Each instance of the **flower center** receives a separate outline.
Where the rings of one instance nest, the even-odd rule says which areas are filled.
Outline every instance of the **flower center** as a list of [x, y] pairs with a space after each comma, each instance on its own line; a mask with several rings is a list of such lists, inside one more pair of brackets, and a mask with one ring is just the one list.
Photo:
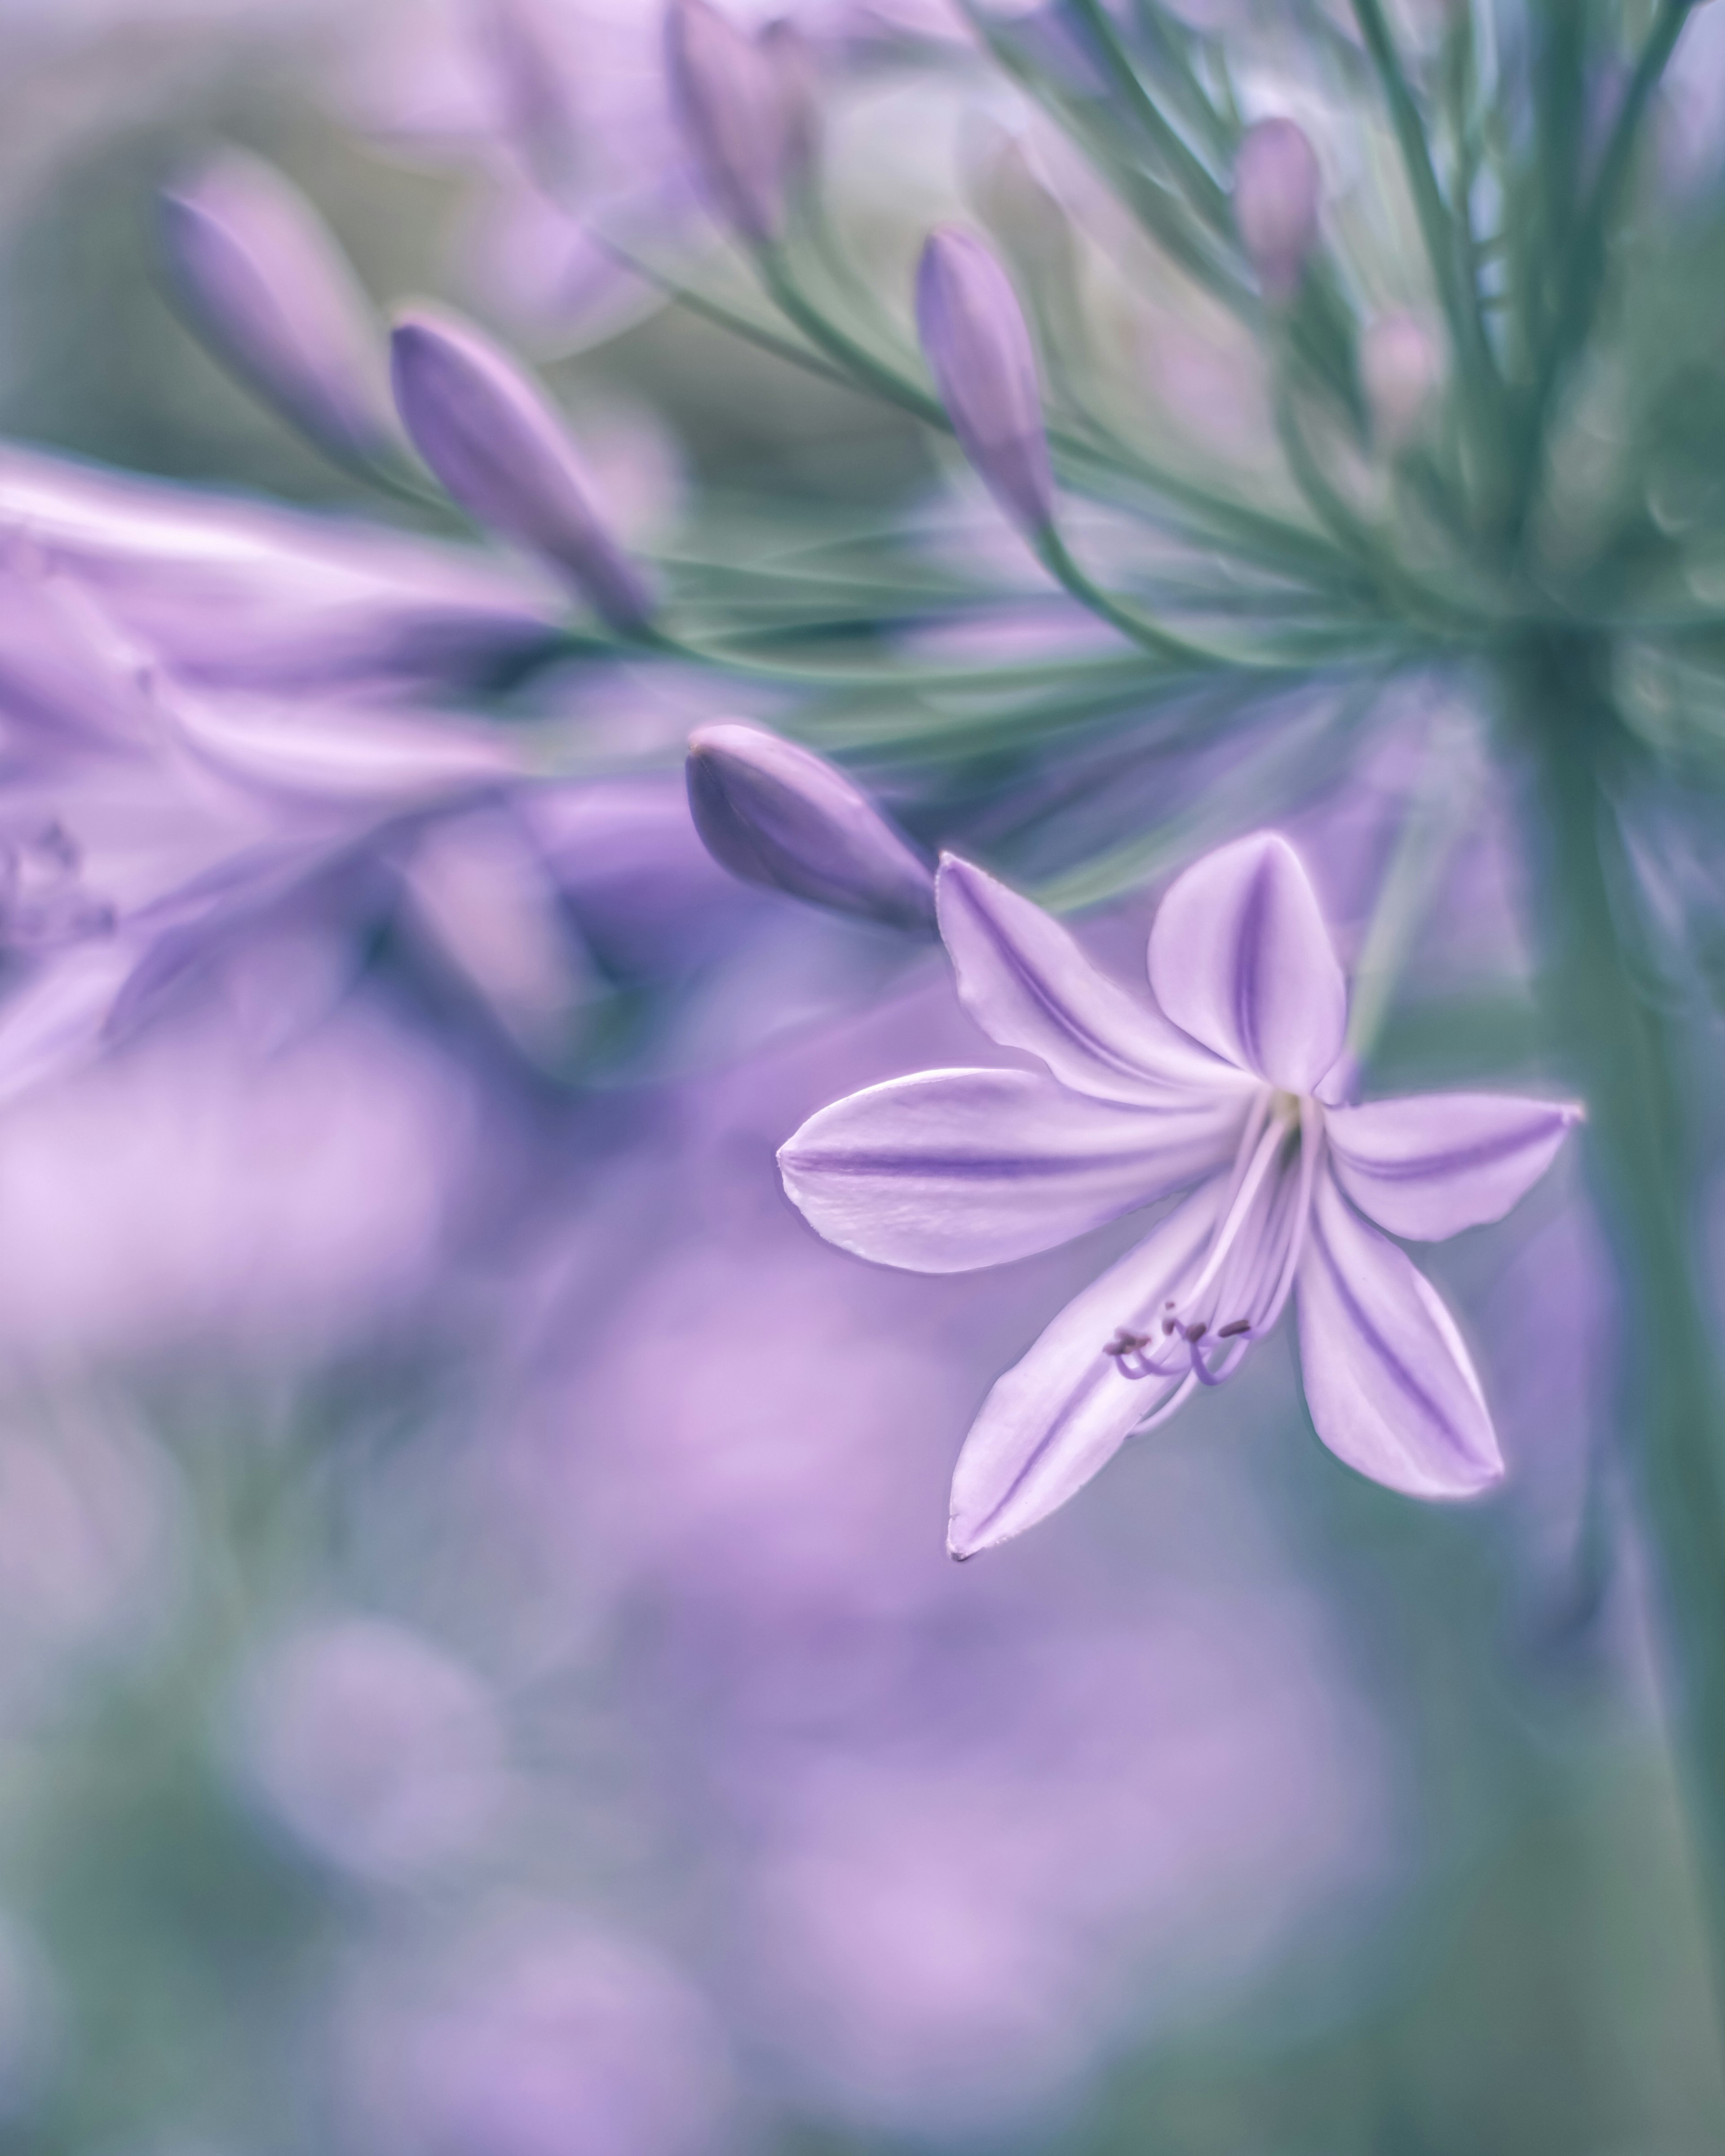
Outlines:
[[1175, 1389], [1168, 1412], [1196, 1384], [1219, 1385], [1235, 1372], [1250, 1345], [1273, 1327], [1290, 1293], [1304, 1235], [1322, 1137], [1322, 1111], [1314, 1102], [1267, 1088], [1247, 1119], [1215, 1231], [1188, 1279], [1174, 1282], [1153, 1317], [1120, 1327], [1102, 1349], [1127, 1380], [1155, 1380]]

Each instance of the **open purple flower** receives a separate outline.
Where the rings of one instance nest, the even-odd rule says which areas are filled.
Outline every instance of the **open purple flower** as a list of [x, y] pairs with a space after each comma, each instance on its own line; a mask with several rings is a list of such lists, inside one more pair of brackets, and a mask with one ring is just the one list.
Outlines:
[[1020, 1533], [1074, 1495], [1136, 1430], [1167, 1419], [1198, 1389], [1224, 1382], [1296, 1293], [1306, 1398], [1320, 1437], [1341, 1460], [1388, 1486], [1421, 1497], [1463, 1497], [1497, 1479], [1502, 1462], [1478, 1378], [1449, 1311], [1405, 1255], [1383, 1234], [1435, 1240], [1502, 1216], [1544, 1171], [1581, 1111], [1573, 1105], [1466, 1092], [1338, 1106], [1325, 1084], [1344, 1050], [1345, 980], [1301, 862], [1284, 838], [1263, 832], [1217, 850], [1183, 874], [1165, 894], [1148, 942], [1153, 1010], [1096, 970], [1067, 932], [1039, 908], [963, 861], [947, 857], [937, 880], [940, 924], [966, 1007], [995, 1041], [1040, 1059], [1050, 1075], [999, 1069], [931, 1070], [870, 1087], [810, 1117], [779, 1154], [786, 1191], [824, 1237], [873, 1260], [929, 1273], [972, 1270], [1045, 1250], [1133, 1209], [1187, 1192], [1137, 1245], [1069, 1305], [990, 1393], [965, 1444], [954, 1479], [948, 1548], [961, 1558]]

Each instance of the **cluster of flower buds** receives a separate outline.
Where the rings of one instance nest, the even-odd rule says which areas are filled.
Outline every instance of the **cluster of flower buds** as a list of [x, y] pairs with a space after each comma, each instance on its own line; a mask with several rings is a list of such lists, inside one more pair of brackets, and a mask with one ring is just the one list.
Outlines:
[[775, 889], [820, 906], [912, 932], [934, 932], [934, 878], [927, 865], [848, 778], [814, 752], [750, 725], [726, 723], [705, 726], [691, 737], [686, 777], [692, 817], [706, 845], [720, 864], [745, 881]]
[[206, 338], [255, 390], [340, 461], [371, 463], [398, 446], [384, 386], [381, 333], [372, 308], [339, 245], [311, 204], [280, 173], [253, 156], [227, 151], [187, 173], [162, 198], [163, 245], [175, 287]]
[[624, 635], [639, 635], [652, 620], [655, 597], [641, 569], [620, 547], [594, 505], [593, 484], [568, 429], [542, 392], [510, 357], [472, 326], [444, 313], [415, 309], [398, 318], [391, 341], [397, 408], [417, 449], [449, 495], [482, 526], [541, 557], [568, 578], [611, 627]]
[[708, 0], [673, 0], [667, 14], [667, 45], [670, 81], [683, 126], [706, 190], [724, 220], [752, 245], [770, 245], [783, 228], [788, 190], [811, 167], [817, 147], [818, 121], [812, 54], [793, 23], [781, 20], [752, 37]]

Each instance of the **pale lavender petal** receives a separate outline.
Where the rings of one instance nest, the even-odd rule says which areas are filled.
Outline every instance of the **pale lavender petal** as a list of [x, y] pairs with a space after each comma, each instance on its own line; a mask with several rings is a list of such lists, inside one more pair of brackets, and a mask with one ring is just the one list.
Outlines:
[[781, 1148], [779, 1161], [787, 1193], [822, 1236], [860, 1256], [913, 1270], [944, 1273], [993, 1265], [1048, 1249], [1194, 1181], [1231, 1151], [1240, 1111], [1228, 1128], [1214, 1106], [1202, 1103], [1186, 1114], [1152, 1115], [1075, 1095], [1038, 1074], [1014, 1070], [952, 1070], [921, 1073], [870, 1087], [819, 1111]]
[[1129, 1380], [1105, 1349], [1118, 1327], [1146, 1332], [1201, 1260], [1218, 1221], [1227, 1185], [1219, 1177], [1202, 1185], [1137, 1245], [1065, 1307], [1023, 1358], [993, 1385], [964, 1444], [953, 1480], [948, 1547], [953, 1555], [964, 1558], [1024, 1532], [1067, 1501], [1111, 1457], [1141, 1418], [1158, 1407], [1166, 1391], [1153, 1380]]
[[934, 927], [933, 876], [930, 869], [847, 776], [812, 751], [747, 724], [725, 723], [701, 728], [691, 737], [686, 770], [689, 803], [695, 825], [714, 857], [738, 877], [844, 912], [860, 914], [899, 927], [927, 932]]
[[116, 937], [81, 942], [41, 967], [0, 1004], [0, 1107], [5, 1107], [44, 1083], [61, 1080], [96, 1060], [106, 1044], [107, 1031], [118, 996], [137, 958], [136, 949]]
[[1163, 899], [1149, 940], [1149, 977], [1161, 1009], [1175, 1024], [1230, 1061], [1296, 1094], [1312, 1091], [1343, 1048], [1347, 988], [1315, 894], [1293, 847], [1276, 833], [1265, 831], [1215, 850], [1178, 877]]
[[1099, 1098], [1163, 1106], [1189, 1106], [1193, 1096], [1240, 1101], [1250, 1086], [1240, 1071], [1199, 1050], [1152, 1009], [1096, 968], [1067, 931], [1036, 905], [963, 860], [945, 857], [937, 882], [941, 931], [955, 969], [960, 997], [976, 1022], [998, 1043], [1037, 1055], [1063, 1084]]
[[1458, 1093], [1408, 1097], [1331, 1110], [1326, 1118], [1330, 1152], [1341, 1187], [1359, 1209], [1393, 1235], [1434, 1241], [1502, 1217], [1547, 1170], [1568, 1130], [1583, 1118], [1579, 1106], [1508, 1096]]
[[1408, 1495], [1435, 1498], [1469, 1496], [1496, 1481], [1504, 1471], [1491, 1420], [1466, 1348], [1440, 1298], [1403, 1251], [1352, 1212], [1330, 1175], [1321, 1173], [1297, 1281], [1300, 1346], [1306, 1396], [1318, 1435], [1333, 1453], [1363, 1475]]

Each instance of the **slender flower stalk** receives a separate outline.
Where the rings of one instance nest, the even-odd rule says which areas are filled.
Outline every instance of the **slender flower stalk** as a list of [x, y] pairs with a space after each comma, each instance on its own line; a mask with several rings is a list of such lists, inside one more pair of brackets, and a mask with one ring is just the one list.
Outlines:
[[965, 1444], [954, 1478], [949, 1548], [961, 1558], [1020, 1533], [1076, 1493], [1133, 1432], [1165, 1421], [1199, 1388], [1222, 1384], [1296, 1298], [1306, 1395], [1319, 1437], [1346, 1464], [1395, 1490], [1428, 1499], [1476, 1495], [1503, 1472], [1496, 1434], [1471, 1357], [1446, 1307], [1390, 1236], [1438, 1240], [1502, 1216], [1548, 1168], [1580, 1109], [1542, 1100], [1467, 1092], [1343, 1106], [1327, 1084], [1344, 1054], [1348, 998], [1343, 974], [1300, 859], [1279, 835], [1264, 833], [1219, 849], [1181, 875], [1165, 895], [1149, 940], [1153, 1009], [1096, 971], [1068, 934], [1038, 908], [962, 860], [946, 859], [939, 879], [940, 923], [966, 1006], [999, 1045], [1038, 1056], [1049, 1075], [999, 1070], [936, 1070], [874, 1086], [816, 1114], [779, 1155], [787, 1192], [825, 1238], [873, 1260], [928, 1272], [970, 1270], [1047, 1250], [1107, 1220], [1187, 1191], [1138, 1245], [1067, 1307], [990, 1394]]
[[649, 624], [655, 606], [646, 578], [615, 539], [594, 502], [593, 480], [566, 426], [540, 389], [509, 357], [469, 325], [447, 315], [420, 309], [398, 319], [391, 343], [398, 408], [417, 449], [452, 498], [481, 525], [545, 559], [565, 574], [611, 626], [624, 635], [639, 635]]

